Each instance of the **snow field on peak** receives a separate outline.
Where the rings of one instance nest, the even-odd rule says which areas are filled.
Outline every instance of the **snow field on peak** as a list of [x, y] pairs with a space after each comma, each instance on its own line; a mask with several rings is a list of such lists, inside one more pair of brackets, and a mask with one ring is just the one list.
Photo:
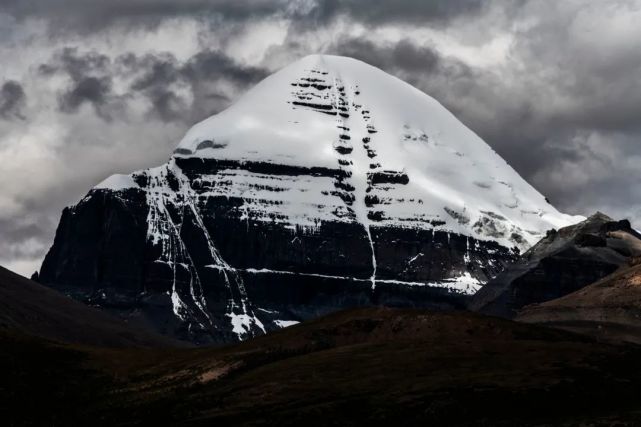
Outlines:
[[[229, 171], [235, 186], [224, 190], [247, 199], [247, 210], [260, 220], [261, 212], [270, 211], [270, 218], [276, 216], [293, 225], [311, 226], [325, 220], [351, 220], [344, 210], [351, 211], [367, 230], [371, 226], [431, 227], [484, 240], [493, 240], [504, 246], [525, 250], [539, 239], [549, 228], [558, 228], [580, 221], [582, 217], [561, 214], [484, 142], [435, 100], [417, 89], [374, 67], [350, 58], [312, 54], [264, 79], [228, 109], [193, 126], [178, 145], [174, 156], [302, 166], [345, 170], [355, 201], [349, 206], [332, 194], [332, 183], [328, 177], [291, 178], [289, 192], [275, 195], [268, 191], [256, 192], [254, 183], [271, 179], [257, 174]], [[111, 177], [97, 188], [122, 189], [131, 184], [125, 177]], [[371, 183], [376, 176], [385, 178], [385, 172], [407, 177], [406, 183], [385, 182]], [[306, 181], [306, 191], [296, 191], [300, 178]], [[263, 200], [282, 201], [286, 203], [265, 207]], [[377, 205], [362, 208], [365, 196]], [[212, 182], [222, 177], [212, 176]]]

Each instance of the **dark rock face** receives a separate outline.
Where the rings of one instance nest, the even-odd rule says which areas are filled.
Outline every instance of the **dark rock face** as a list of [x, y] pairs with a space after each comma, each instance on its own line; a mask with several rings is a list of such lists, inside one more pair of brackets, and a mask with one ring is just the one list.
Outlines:
[[485, 285], [471, 300], [470, 307], [474, 310], [487, 314], [510, 318], [514, 317], [521, 308], [531, 304], [541, 303], [562, 297], [585, 287], [610, 274], [629, 261], [629, 257], [641, 254], [641, 236], [632, 228], [627, 220], [615, 221], [603, 214], [597, 213], [581, 223], [555, 231], [550, 231], [547, 236], [528, 251], [515, 263], [509, 266], [500, 274]]
[[[287, 180], [313, 179], [317, 177], [341, 180], [342, 170], [223, 161], [176, 159], [175, 167], [141, 172], [132, 176], [138, 187], [116, 190], [95, 188], [78, 205], [64, 209], [53, 246], [44, 261], [39, 277], [40, 282], [64, 291], [74, 297], [152, 326], [161, 333], [200, 343], [222, 343], [250, 337], [295, 321], [311, 318], [346, 307], [377, 305], [442, 308], [462, 307], [464, 299], [476, 289], [462, 289], [454, 278], [465, 276], [483, 283], [500, 272], [506, 262], [514, 259], [514, 252], [492, 242], [481, 242], [468, 237], [435, 230], [428, 221], [423, 228], [371, 226], [369, 230], [355, 220], [319, 221], [315, 227], [301, 227], [282, 222], [277, 210], [269, 211], [271, 201], [261, 200], [262, 211], [246, 208], [246, 200], [231, 191], [225, 195], [212, 194], [226, 186], [233, 189], [233, 173], [262, 177], [253, 185], [263, 191], [279, 193], [277, 183]], [[231, 177], [209, 183], [205, 176]], [[402, 176], [389, 175], [402, 181]]]

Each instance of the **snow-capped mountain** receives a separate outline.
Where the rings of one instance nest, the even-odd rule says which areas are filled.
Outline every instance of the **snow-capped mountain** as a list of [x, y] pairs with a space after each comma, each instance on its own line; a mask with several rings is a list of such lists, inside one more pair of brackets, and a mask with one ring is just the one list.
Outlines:
[[342, 307], [372, 304], [431, 306], [456, 305], [461, 295], [472, 294], [502, 269], [505, 262], [540, 239], [547, 229], [562, 227], [582, 219], [561, 214], [476, 135], [431, 97], [374, 67], [353, 59], [313, 54], [266, 78], [228, 109], [191, 127], [167, 164], [126, 175], [114, 175], [95, 187], [76, 205], [65, 210], [53, 246], [43, 264], [40, 280], [100, 305], [110, 307], [153, 323], [160, 331], [201, 341], [225, 341], [241, 339]]

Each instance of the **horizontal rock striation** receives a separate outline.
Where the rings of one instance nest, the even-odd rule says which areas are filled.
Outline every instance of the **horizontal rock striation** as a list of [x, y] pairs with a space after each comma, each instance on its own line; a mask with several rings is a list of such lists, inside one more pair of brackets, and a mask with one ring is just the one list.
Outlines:
[[[316, 204], [315, 217], [298, 215], [299, 224], [289, 222], [292, 209], [282, 186], [296, 185], [304, 193], [312, 179], [325, 179], [328, 190], [343, 175], [338, 171], [189, 159], [176, 159], [165, 166], [133, 175], [139, 187], [120, 190], [94, 189], [77, 205], [64, 210], [53, 246], [42, 265], [39, 280], [88, 302], [152, 325], [161, 333], [202, 343], [222, 343], [253, 336], [278, 327], [281, 321], [301, 321], [346, 307], [381, 304], [396, 306], [445, 308], [460, 307], [465, 296], [474, 292], [483, 282], [497, 274], [516, 253], [499, 245], [444, 231], [433, 230], [429, 224], [423, 229], [372, 225], [369, 234], [346, 208], [340, 197], [315, 193], [309, 197]], [[243, 198], [236, 195], [240, 185], [234, 178], [244, 176]], [[315, 218], [326, 214], [334, 220]]]

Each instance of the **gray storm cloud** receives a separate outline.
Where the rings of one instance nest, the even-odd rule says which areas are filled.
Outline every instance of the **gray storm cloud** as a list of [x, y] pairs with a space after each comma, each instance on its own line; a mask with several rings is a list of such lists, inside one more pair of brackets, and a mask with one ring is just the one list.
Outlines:
[[570, 213], [588, 214], [598, 209], [615, 216], [641, 220], [638, 162], [641, 158], [641, 97], [640, 76], [641, 0], [609, 0], [604, 2], [524, 0], [515, 1], [321, 0], [277, 1], [131, 0], [5, 0], [0, 3], [0, 53], [9, 60], [0, 73], [0, 158], [5, 166], [0, 171], [0, 263], [27, 275], [36, 268], [51, 242], [61, 208], [80, 199], [89, 188], [112, 173], [127, 172], [163, 162], [190, 125], [225, 108], [257, 82], [276, 69], [304, 55], [321, 52], [353, 56], [384, 69], [435, 97], [482, 137], [518, 171], [558, 207]]
[[6, 81], [0, 88], [0, 117], [7, 119], [18, 118], [23, 120], [22, 110], [25, 106], [26, 98], [25, 93], [20, 83], [13, 81]]

